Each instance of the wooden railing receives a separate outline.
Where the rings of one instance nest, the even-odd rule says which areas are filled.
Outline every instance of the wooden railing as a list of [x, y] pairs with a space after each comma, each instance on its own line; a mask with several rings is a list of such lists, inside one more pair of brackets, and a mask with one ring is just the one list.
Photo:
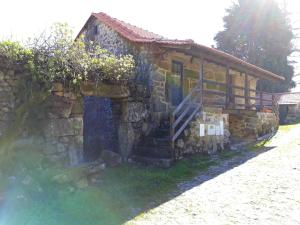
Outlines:
[[170, 133], [171, 143], [173, 151], [173, 159], [177, 159], [179, 155], [175, 151], [175, 142], [193, 119], [196, 114], [201, 111], [201, 102], [199, 102], [199, 99], [201, 99], [201, 90], [199, 86], [197, 85], [198, 86], [193, 89], [192, 89], [188, 96], [186, 96], [184, 100], [178, 105], [171, 115], [170, 120]]
[[[203, 98], [203, 106], [214, 106], [221, 107], [225, 109], [235, 109], [240, 108], [251, 109], [260, 110], [267, 109], [271, 110], [277, 114], [277, 100], [274, 94], [265, 92], [257, 91], [258, 90], [238, 86], [234, 85], [230, 85], [225, 83], [203, 79], [203, 83], [215, 85], [219, 85], [217, 86], [222, 87], [227, 90], [225, 91], [206, 89], [203, 88], [202, 94], [203, 96], [210, 95], [215, 95], [225, 97], [225, 99], [223, 102], [217, 101], [219, 102], [211, 102], [213, 101], [208, 102]], [[243, 94], [235, 94], [235, 90], [239, 90], [243, 92]], [[243, 103], [237, 103], [236, 99], [244, 99]], [[255, 101], [253, 104], [253, 99]]]
[[[208, 80], [202, 78], [195, 88], [193, 88], [190, 92], [184, 99], [176, 108], [172, 113], [170, 117], [170, 133], [171, 143], [173, 158], [176, 159], [180, 156], [180, 152], [175, 152], [175, 142], [180, 136], [189, 124], [193, 119], [197, 113], [201, 112], [204, 106], [215, 107], [220, 107], [226, 109], [242, 109], [265, 110], [270, 110], [278, 115], [278, 107], [277, 100], [274, 94], [259, 91], [251, 89], [246, 86], [246, 88], [234, 85]], [[225, 97], [225, 101], [221, 102], [211, 102], [207, 103], [204, 97], [207, 97], [209, 95], [215, 95]], [[225, 91], [216, 90], [204, 89], [204, 83], [216, 85], [220, 87], [224, 87]], [[243, 91], [243, 94], [235, 94], [235, 90], [239, 90]], [[243, 103], [237, 103], [235, 99], [244, 99]], [[255, 100], [254, 104], [251, 103]]]

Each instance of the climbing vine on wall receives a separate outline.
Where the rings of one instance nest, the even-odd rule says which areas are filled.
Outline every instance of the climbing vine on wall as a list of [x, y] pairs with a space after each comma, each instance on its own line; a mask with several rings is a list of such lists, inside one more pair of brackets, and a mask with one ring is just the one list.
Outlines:
[[133, 73], [135, 65], [132, 55], [116, 56], [101, 48], [98, 44], [91, 42], [85, 42], [83, 36], [79, 37], [74, 42], [72, 30], [65, 24], [55, 24], [49, 31], [44, 33], [38, 37], [29, 40], [25, 45], [18, 42], [8, 41], [4, 41], [0, 42], [0, 57], [8, 62], [6, 63], [11, 66], [16, 65], [22, 66], [31, 74], [32, 80], [37, 82], [45, 87], [50, 88], [54, 82], [60, 82], [67, 86], [75, 89], [82, 83], [88, 81], [93, 81], [98, 82], [103, 81], [116, 83], [121, 82], [125, 82], [129, 80]]

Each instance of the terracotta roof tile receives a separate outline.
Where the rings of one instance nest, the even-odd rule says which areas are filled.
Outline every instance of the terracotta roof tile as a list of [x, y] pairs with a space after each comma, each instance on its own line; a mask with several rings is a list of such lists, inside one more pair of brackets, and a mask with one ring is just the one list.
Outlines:
[[296, 104], [300, 103], [300, 93], [298, 92], [294, 92], [296, 93], [285, 93], [277, 94], [278, 102], [281, 105]]

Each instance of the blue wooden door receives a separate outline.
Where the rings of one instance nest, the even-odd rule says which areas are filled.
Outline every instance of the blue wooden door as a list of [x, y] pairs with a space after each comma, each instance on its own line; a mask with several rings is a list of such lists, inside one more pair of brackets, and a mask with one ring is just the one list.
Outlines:
[[84, 159], [87, 161], [93, 161], [99, 158], [102, 150], [106, 150], [118, 152], [118, 133], [116, 121], [114, 118], [113, 113], [112, 100], [108, 98], [92, 97], [84, 97]]
[[182, 102], [183, 98], [183, 64], [179, 62], [175, 61], [173, 61], [172, 64], [172, 71], [169, 84], [169, 92], [170, 100], [173, 106], [177, 106], [178, 105]]

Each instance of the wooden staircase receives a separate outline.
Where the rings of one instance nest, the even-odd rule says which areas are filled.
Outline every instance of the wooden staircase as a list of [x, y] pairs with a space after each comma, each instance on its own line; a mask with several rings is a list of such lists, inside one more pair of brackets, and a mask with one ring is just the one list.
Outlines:
[[187, 128], [196, 115], [201, 112], [202, 108], [202, 94], [200, 85], [198, 85], [193, 89], [192, 89], [188, 96], [186, 96], [184, 100], [179, 104], [173, 112], [170, 117], [170, 137], [172, 152], [173, 153], [172, 158], [175, 160], [181, 157], [181, 153], [176, 151], [175, 150], [175, 143], [178, 138], [182, 135], [183, 131]]
[[171, 163], [181, 157], [181, 153], [175, 150], [175, 143], [178, 138], [180, 138], [184, 130], [188, 127], [190, 123], [199, 112], [201, 112], [201, 89], [197, 85], [185, 98], [173, 111], [170, 116], [170, 120], [165, 120], [161, 121], [160, 126], [146, 137], [142, 137], [139, 143], [135, 148], [135, 154], [133, 157], [134, 160], [148, 164], [164, 167], [169, 167]]
[[170, 124], [168, 120], [163, 120], [158, 128], [150, 133], [148, 136], [142, 137], [138, 144], [135, 148], [134, 153], [133, 160], [148, 165], [152, 165], [162, 167], [166, 167], [164, 168], [170, 167], [173, 161], [172, 156], [172, 150], [170, 142]]

